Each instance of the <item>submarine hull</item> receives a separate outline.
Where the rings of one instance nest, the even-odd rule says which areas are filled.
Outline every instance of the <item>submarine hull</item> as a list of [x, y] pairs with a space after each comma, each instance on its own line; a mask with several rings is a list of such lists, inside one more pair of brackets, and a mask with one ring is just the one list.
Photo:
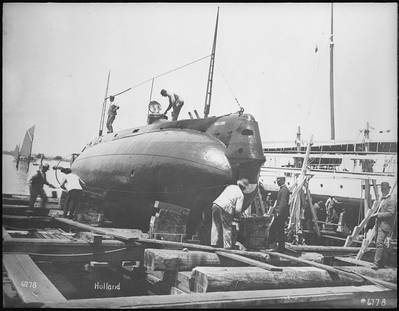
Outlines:
[[223, 189], [227, 185], [233, 182], [232, 168], [226, 154], [226, 146], [217, 139], [207, 134], [189, 130], [167, 129], [133, 135], [97, 144], [88, 149], [75, 160], [72, 166], [72, 171], [80, 177], [86, 185], [89, 192], [97, 193], [104, 197], [105, 203], [104, 216], [116, 226], [148, 230], [149, 221], [154, 212], [153, 207], [156, 200], [179, 205], [192, 210], [188, 231], [199, 224], [203, 210], [210, 206], [212, 202]]

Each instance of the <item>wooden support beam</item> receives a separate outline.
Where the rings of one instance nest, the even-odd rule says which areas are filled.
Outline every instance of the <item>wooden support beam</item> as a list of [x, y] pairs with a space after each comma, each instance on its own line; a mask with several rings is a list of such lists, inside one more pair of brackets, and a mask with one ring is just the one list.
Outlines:
[[298, 258], [288, 255], [275, 252], [272, 252], [266, 251], [265, 252], [271, 254], [269, 255], [281, 256], [279, 257], [290, 259], [290, 260], [305, 263], [311, 266], [325, 270], [335, 274], [344, 277], [352, 278], [353, 281], [359, 281], [359, 277], [367, 280], [373, 283], [377, 283], [382, 286], [384, 286], [390, 289], [395, 289], [397, 288], [396, 284], [391, 284], [393, 283], [378, 280], [362, 275], [358, 273], [350, 272], [345, 271], [336, 267], [333, 267], [326, 265]]
[[57, 222], [65, 224], [78, 229], [89, 231], [96, 233], [110, 236], [118, 240], [125, 242], [133, 242], [140, 238], [142, 234], [141, 230], [135, 229], [127, 229], [109, 228], [105, 228], [95, 227], [77, 222], [69, 219], [63, 218], [54, 218]]
[[371, 268], [375, 265], [366, 261], [360, 260], [358, 260], [354, 258], [350, 257], [334, 256], [335, 259], [348, 263], [354, 264], [358, 266], [362, 266], [364, 267]]
[[175, 281], [174, 286], [187, 293], [191, 292], [190, 291], [190, 287], [191, 273], [193, 272], [189, 271], [179, 271], [177, 274]]
[[2, 240], [5, 241], [3, 240], [8, 240], [12, 239], [12, 238], [5, 228], [3, 226], [2, 229]]
[[147, 269], [151, 270], [172, 271], [179, 271], [190, 270], [195, 267], [203, 265], [208, 266], [220, 265], [220, 261], [218, 256], [214, 253], [199, 251], [186, 251], [163, 249], [146, 249], [144, 252], [144, 265]]
[[[367, 213], [359, 225], [354, 228], [351, 235], [349, 236], [347, 236], [347, 238], [345, 242], [344, 247], [347, 247], [351, 245], [353, 241], [353, 240], [357, 239], [358, 235], [366, 226], [371, 217], [372, 214], [374, 214], [379, 206], [379, 201], [375, 200], [377, 201], [374, 201], [372, 208], [367, 210]], [[365, 204], [368, 204], [366, 200], [365, 199]]]
[[248, 264], [248, 265], [257, 267], [265, 270], [272, 271], [283, 271], [283, 269], [266, 263], [255, 260], [241, 256], [242, 255], [233, 254], [220, 251], [217, 251], [216, 254], [220, 256], [226, 257], [240, 262]]
[[184, 248], [203, 251], [212, 252], [221, 251], [240, 255], [262, 261], [266, 262], [270, 257], [266, 254], [259, 252], [246, 251], [218, 248], [213, 247], [204, 245], [188, 243], [183, 243], [170, 241], [150, 239], [146, 238], [140, 238], [136, 241], [141, 244], [165, 247], [176, 249], [184, 249]]
[[[295, 251], [304, 252], [309, 252], [330, 253], [357, 253], [360, 249], [360, 247], [346, 247], [332, 246], [300, 245], [294, 245], [287, 243], [286, 242], [287, 247]], [[367, 251], [375, 251], [375, 248], [368, 248]]]
[[[288, 305], [293, 305], [297, 306], [301, 304], [305, 307], [312, 303], [319, 303], [322, 305], [341, 302], [351, 302], [359, 306], [359, 297], [368, 297], [373, 293], [380, 293], [382, 294], [388, 291], [376, 286], [343, 286], [339, 287], [332, 287], [288, 289], [257, 290], [251, 291], [220, 292], [214, 293], [203, 293], [180, 295], [141, 296], [125, 297], [114, 297], [98, 299], [83, 299], [69, 300], [65, 303], [47, 303], [42, 306], [46, 308], [100, 308], [130, 308], [134, 309], [151, 308], [174, 308], [178, 307], [191, 308], [249, 308], [272, 307]], [[395, 307], [397, 302], [388, 300], [387, 307]]]
[[10, 253], [25, 253], [30, 254], [32, 258], [45, 261], [64, 262], [87, 262], [93, 260], [99, 261], [118, 262], [125, 260], [142, 260], [143, 256], [143, 247], [131, 245], [127, 246], [122, 242], [113, 240], [104, 240], [101, 244], [97, 245], [81, 240], [76, 241], [56, 239], [44, 239], [16, 238], [3, 241], [3, 252]]
[[310, 209], [312, 214], [313, 221], [315, 228], [316, 234], [319, 238], [321, 236], [319, 227], [317, 221], [318, 221], [316, 212], [314, 209], [310, 192], [308, 185], [308, 181], [306, 184], [306, 189], [307, 197], [309, 204]]
[[65, 298], [37, 266], [29, 256], [24, 254], [3, 254], [3, 264], [7, 272], [8, 277], [10, 278], [20, 297], [24, 303], [34, 303], [57, 302], [66, 302]]
[[[191, 292], [220, 292], [229, 291], [252, 290], [290, 288], [322, 287], [326, 286], [363, 285], [368, 282], [364, 279], [360, 278], [354, 279], [350, 274], [337, 276], [324, 269], [313, 267], [284, 267], [282, 272], [268, 271], [255, 267], [197, 267], [192, 270], [192, 280], [190, 288]], [[362, 273], [366, 272], [373, 277], [377, 276], [377, 272], [373, 270], [362, 267], [351, 267], [347, 269], [350, 272]], [[385, 271], [384, 273], [380, 272], [378, 275], [391, 280], [395, 279], [389, 275], [394, 271]]]

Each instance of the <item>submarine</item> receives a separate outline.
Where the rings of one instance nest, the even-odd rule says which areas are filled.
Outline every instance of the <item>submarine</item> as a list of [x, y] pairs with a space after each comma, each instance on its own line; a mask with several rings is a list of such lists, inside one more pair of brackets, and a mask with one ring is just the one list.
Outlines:
[[249, 206], [255, 196], [261, 167], [265, 160], [257, 121], [252, 115], [241, 111], [217, 117], [171, 121], [164, 120], [162, 114], [149, 114], [150, 124], [116, 132], [97, 137], [87, 144], [71, 166], [72, 171], [80, 177], [87, 187], [87, 191], [99, 194], [104, 200], [104, 216], [115, 226], [148, 230], [149, 221], [154, 212], [154, 201], [160, 201], [178, 205], [190, 209], [189, 223], [187, 225], [187, 232], [194, 234], [205, 212], [209, 211], [213, 200], [220, 194], [227, 185], [234, 183], [241, 177], [248, 178], [250, 186], [245, 196], [244, 206]]
[[[157, 101], [151, 101], [148, 105], [148, 116], [146, 125], [103, 135], [101, 129], [98, 136], [88, 143], [72, 163], [71, 170], [80, 177], [87, 187], [86, 192], [98, 195], [102, 201], [104, 218], [112, 223], [113, 227], [134, 228], [148, 231], [151, 216], [155, 214], [154, 202], [159, 201], [174, 204], [189, 209], [190, 213], [186, 229], [187, 235], [197, 234], [200, 224], [211, 222], [211, 204], [227, 185], [235, 183], [239, 178], [246, 177], [251, 185], [244, 194], [244, 208], [249, 206], [257, 193], [258, 181], [261, 167], [265, 160], [257, 121], [251, 114], [245, 113], [241, 106], [238, 112], [217, 116], [208, 117], [211, 100], [219, 11], [218, 7], [208, 78], [206, 98], [203, 118], [192, 118], [173, 121], [168, 121], [166, 116], [160, 113], [161, 107]], [[130, 88], [115, 95], [119, 95], [131, 89]]]

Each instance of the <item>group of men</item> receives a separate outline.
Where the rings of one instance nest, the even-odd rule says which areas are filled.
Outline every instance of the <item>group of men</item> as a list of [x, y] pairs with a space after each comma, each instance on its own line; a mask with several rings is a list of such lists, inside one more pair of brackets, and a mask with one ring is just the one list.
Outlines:
[[[72, 173], [71, 169], [67, 168], [61, 168], [61, 172], [65, 174], [65, 176], [62, 180], [60, 184], [60, 188], [67, 191], [67, 196], [64, 208], [64, 217], [72, 218], [76, 218], [77, 212], [77, 207], [81, 199], [82, 195], [82, 190], [81, 179], [77, 175]], [[41, 208], [45, 208], [48, 201], [48, 199], [43, 187], [45, 184], [51, 188], [55, 189], [55, 186], [48, 182], [46, 174], [49, 169], [49, 164], [45, 164], [30, 178], [29, 183], [30, 196], [29, 207], [33, 210], [35, 202], [39, 195], [41, 199]]]
[[[215, 247], [234, 248], [234, 222], [241, 217], [245, 210], [243, 209], [244, 195], [249, 186], [247, 178], [242, 178], [238, 180], [236, 185], [229, 185], [224, 190], [213, 202], [212, 211], [211, 245]], [[388, 182], [381, 182], [381, 189], [382, 196], [379, 210], [370, 217], [376, 217], [377, 230], [376, 251], [374, 261], [374, 269], [378, 269], [383, 267], [384, 249], [386, 240], [392, 233], [395, 220], [396, 210], [396, 200], [390, 194], [390, 186]], [[290, 212], [289, 203], [290, 193], [288, 188], [285, 183], [285, 177], [277, 177], [277, 182], [279, 189], [275, 205], [271, 207], [274, 218], [269, 235], [269, 244], [276, 242], [276, 250], [282, 252], [285, 250], [285, 235], [284, 228]], [[331, 197], [326, 203], [327, 209], [327, 218], [333, 220], [336, 218], [334, 204], [341, 204], [335, 198]]]
[[[172, 117], [172, 121], [176, 121], [177, 120], [184, 102], [182, 98], [176, 94], [171, 93], [173, 94], [168, 93], [165, 89], [162, 89], [160, 93], [163, 97], [167, 97], [169, 102], [169, 105], [163, 114], [166, 115], [169, 110], [172, 109], [171, 115]], [[110, 104], [107, 115], [107, 120], [106, 125], [107, 129], [107, 133], [113, 133], [113, 123], [117, 114], [117, 111], [120, 107], [114, 103], [115, 96], [111, 96], [109, 97], [110, 101]]]

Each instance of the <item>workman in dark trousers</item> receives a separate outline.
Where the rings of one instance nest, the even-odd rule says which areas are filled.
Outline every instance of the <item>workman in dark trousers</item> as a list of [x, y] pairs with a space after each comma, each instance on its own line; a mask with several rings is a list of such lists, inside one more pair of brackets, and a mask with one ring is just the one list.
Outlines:
[[170, 94], [164, 89], [161, 90], [161, 95], [164, 97], [168, 97], [169, 101], [169, 105], [167, 109], [165, 110], [164, 115], [166, 115], [168, 111], [172, 108], [172, 121], [176, 121], [177, 120], [181, 109], [184, 104], [184, 101], [176, 94]]
[[382, 182], [381, 185], [382, 200], [379, 212], [375, 213], [370, 217], [377, 217], [376, 222], [377, 228], [376, 249], [374, 261], [375, 266], [372, 268], [374, 269], [384, 268], [383, 260], [384, 254], [384, 243], [387, 237], [389, 237], [392, 232], [395, 219], [396, 205], [396, 200], [389, 194], [390, 186], [388, 182]]
[[278, 192], [277, 197], [276, 206], [274, 210], [274, 217], [272, 235], [273, 240], [277, 242], [277, 251], [285, 251], [285, 236], [284, 229], [285, 223], [288, 218], [289, 214], [289, 190], [285, 184], [285, 177], [277, 177], [277, 183], [280, 188]]
[[29, 189], [30, 191], [30, 195], [29, 208], [33, 209], [37, 196], [41, 196], [41, 208], [45, 208], [47, 201], [48, 201], [46, 193], [45, 193], [43, 188], [44, 184], [54, 189], [55, 188], [57, 188], [51, 184], [47, 181], [46, 174], [46, 173], [49, 169], [49, 165], [48, 164], [44, 164], [40, 170], [38, 170], [36, 174], [32, 176], [30, 180], [29, 179], [30, 185]]
[[107, 130], [108, 130], [107, 133], [113, 133], [113, 129], [112, 125], [114, 121], [117, 114], [117, 111], [120, 107], [113, 103], [114, 101], [114, 96], [110, 96], [110, 106], [108, 110], [108, 116], [106, 124]]
[[243, 192], [248, 188], [249, 184], [248, 179], [242, 178], [238, 180], [236, 185], [228, 185], [221, 194], [217, 197], [213, 203], [212, 210], [211, 245], [215, 247], [222, 247], [227, 249], [234, 248], [233, 233], [233, 223], [234, 217], [238, 217], [242, 213], [242, 209], [244, 200], [244, 196]]
[[75, 219], [77, 214], [77, 207], [81, 200], [82, 196], [82, 191], [81, 180], [77, 175], [72, 173], [71, 169], [67, 168], [63, 170], [65, 177], [61, 182], [60, 188], [68, 191], [67, 200], [66, 198], [64, 213], [64, 217], [69, 217], [67, 218]]

